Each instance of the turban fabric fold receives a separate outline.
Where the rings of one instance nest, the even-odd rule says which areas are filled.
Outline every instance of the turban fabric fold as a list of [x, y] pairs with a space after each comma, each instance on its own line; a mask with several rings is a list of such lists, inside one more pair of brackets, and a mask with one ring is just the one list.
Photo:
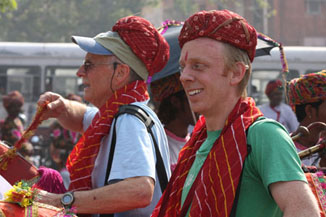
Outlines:
[[267, 96], [270, 95], [270, 92], [271, 94], [274, 90], [283, 88], [283, 86], [282, 81], [277, 79], [278, 80], [273, 80], [268, 83], [265, 90], [265, 93]]
[[246, 51], [248, 55], [251, 62], [253, 61], [255, 55], [257, 42], [257, 34], [255, 28], [248, 23], [244, 18], [237, 14], [233, 12], [226, 10], [214, 10], [210, 11], [202, 11], [195, 14], [190, 17], [186, 20], [179, 36], [179, 41], [181, 49], [185, 43], [192, 40], [196, 39], [200, 37], [208, 37], [212, 39], [230, 44], [238, 48]]
[[180, 81], [180, 73], [176, 73], [174, 74], [169, 76], [158, 80], [151, 83], [151, 91], [153, 95], [155, 101], [162, 101], [163, 99], [168, 97], [173, 94], [183, 90], [183, 87]]
[[149, 76], [151, 76], [155, 73], [163, 69], [169, 59], [169, 45], [165, 39], [155, 28], [150, 22], [143, 18], [135, 16], [130, 16], [128, 17], [122, 18], [113, 26], [112, 30], [118, 33], [122, 40], [130, 47], [133, 52], [145, 65], [149, 73]]

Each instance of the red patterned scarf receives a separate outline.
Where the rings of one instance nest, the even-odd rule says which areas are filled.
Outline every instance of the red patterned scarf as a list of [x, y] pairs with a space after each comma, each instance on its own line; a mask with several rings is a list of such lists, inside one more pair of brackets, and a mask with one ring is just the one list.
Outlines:
[[71, 183], [68, 190], [86, 190], [92, 188], [91, 176], [94, 166], [95, 160], [98, 154], [102, 138], [109, 134], [112, 122], [116, 113], [121, 105], [129, 104], [135, 102], [144, 101], [150, 98], [149, 97], [146, 85], [144, 81], [136, 81], [131, 83], [116, 91], [113, 95], [100, 109], [93, 119], [92, 123], [84, 133], [72, 151], [68, 158], [66, 166], [70, 173]]
[[162, 197], [153, 212], [152, 216], [168, 217], [176, 217], [185, 216], [190, 206], [190, 212], [189, 216], [204, 216], [229, 217], [232, 207], [243, 166], [247, 153], [246, 130], [258, 117], [262, 115], [251, 98], [247, 98], [239, 100], [227, 120], [219, 138], [215, 142], [195, 181], [192, 186], [186, 199], [183, 208], [181, 206], [181, 197], [184, 184], [190, 169], [195, 159], [197, 150], [198, 150], [207, 137], [207, 131], [204, 118], [203, 117], [197, 122], [191, 139], [180, 152], [177, 166]]

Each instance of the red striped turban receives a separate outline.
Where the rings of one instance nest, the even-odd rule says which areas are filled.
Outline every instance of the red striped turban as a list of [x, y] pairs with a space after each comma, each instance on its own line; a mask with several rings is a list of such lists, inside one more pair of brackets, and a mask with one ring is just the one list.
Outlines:
[[237, 14], [233, 12], [226, 10], [213, 10], [211, 11], [201, 11], [193, 15], [186, 20], [179, 36], [179, 42], [181, 49], [185, 43], [200, 37], [207, 37], [230, 44], [238, 48], [246, 51], [252, 63], [254, 58], [257, 41], [257, 34], [255, 28], [248, 23], [244, 18]]
[[143, 18], [135, 16], [131, 16], [119, 19], [112, 29], [115, 33], [116, 31], [122, 39], [131, 49], [134, 53], [145, 65], [149, 73], [149, 76], [152, 76], [153, 74], [162, 70], [168, 61], [169, 57], [169, 45], [164, 38], [155, 28], [150, 22]]
[[152, 94], [155, 101], [162, 101], [163, 99], [168, 97], [173, 94], [183, 90], [183, 87], [180, 81], [180, 73], [176, 73], [161, 79], [155, 81], [150, 84]]
[[268, 83], [265, 90], [265, 93], [267, 96], [271, 94], [269, 93], [272, 93], [274, 90], [283, 88], [283, 85], [281, 80], [277, 79], [278, 80], [273, 80]]

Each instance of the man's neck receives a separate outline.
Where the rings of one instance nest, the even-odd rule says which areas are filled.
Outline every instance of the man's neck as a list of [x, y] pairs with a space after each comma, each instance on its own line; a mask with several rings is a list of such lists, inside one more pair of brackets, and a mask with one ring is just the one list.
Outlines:
[[[238, 98], [234, 97], [230, 97], [230, 98], [222, 104], [218, 106], [211, 111], [213, 111], [212, 113], [204, 114], [204, 115], [206, 122], [207, 130], [212, 131], [214, 131], [219, 130], [223, 128], [228, 117], [231, 112], [238, 101], [240, 97]], [[229, 99], [231, 98], [233, 98], [234, 99]]]

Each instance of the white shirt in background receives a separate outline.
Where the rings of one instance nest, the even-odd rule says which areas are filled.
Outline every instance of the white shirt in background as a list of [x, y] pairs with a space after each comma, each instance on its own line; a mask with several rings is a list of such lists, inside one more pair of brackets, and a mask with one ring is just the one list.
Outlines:
[[258, 107], [261, 111], [265, 117], [273, 119], [285, 126], [289, 133], [293, 132], [298, 128], [299, 124], [296, 117], [295, 113], [294, 113], [289, 105], [282, 103], [280, 105], [276, 106], [273, 108], [270, 107], [269, 103], [258, 106]]
[[184, 138], [182, 138], [177, 136], [173, 133], [166, 129], [165, 128], [165, 132], [167, 136], [169, 149], [170, 155], [170, 164], [171, 166], [176, 164], [177, 162], [179, 153], [181, 149], [186, 143], [190, 138], [190, 134], [189, 134]]

